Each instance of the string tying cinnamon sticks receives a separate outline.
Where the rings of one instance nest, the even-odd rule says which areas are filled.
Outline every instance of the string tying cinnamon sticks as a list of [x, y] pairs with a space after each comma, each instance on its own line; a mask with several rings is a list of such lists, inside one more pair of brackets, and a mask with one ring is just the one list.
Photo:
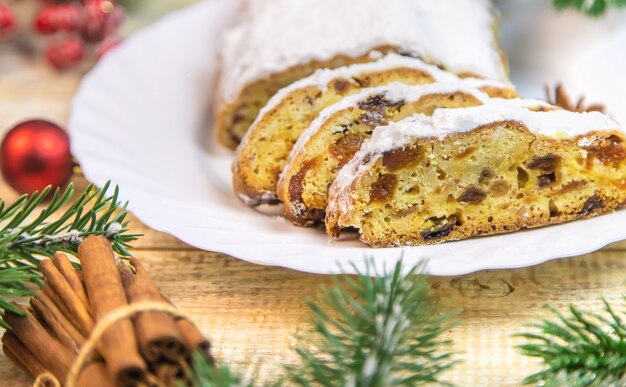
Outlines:
[[184, 377], [183, 369], [189, 362], [191, 354], [199, 348], [209, 355], [210, 343], [189, 320], [183, 315], [159, 292], [141, 262], [132, 258], [130, 267], [126, 262], [117, 262], [108, 240], [102, 237], [90, 237], [85, 239], [79, 248], [79, 257], [83, 270], [79, 272], [64, 254], [57, 254], [50, 260], [43, 261], [41, 266], [45, 287], [30, 300], [31, 308], [25, 316], [8, 313], [3, 317], [12, 329], [4, 334], [2, 340], [4, 352], [14, 363], [37, 379], [36, 385], [51, 385], [53, 379], [64, 382], [69, 386], [100, 386], [173, 385], [188, 384]]

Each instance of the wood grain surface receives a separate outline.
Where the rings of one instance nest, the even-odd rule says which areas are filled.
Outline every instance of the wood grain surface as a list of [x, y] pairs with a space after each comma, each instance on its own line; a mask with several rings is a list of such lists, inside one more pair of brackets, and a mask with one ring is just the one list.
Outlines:
[[[224, 255], [196, 250], [167, 235], [152, 231], [134, 219], [132, 230], [146, 235], [135, 244], [135, 253], [142, 258], [158, 285], [179, 307], [194, 317], [195, 321], [213, 341], [215, 354], [219, 359], [240, 367], [261, 366], [261, 376], [280, 374], [283, 364], [292, 364], [297, 360], [290, 349], [294, 334], [307, 329], [310, 314], [304, 302], [317, 296], [320, 286], [329, 282], [328, 277], [304, 274], [284, 269], [252, 265]], [[537, 267], [514, 270], [485, 271], [465, 276], [430, 278], [430, 284], [443, 303], [462, 310], [460, 325], [448, 333], [460, 363], [445, 375], [447, 380], [459, 385], [515, 386], [520, 384], [523, 378], [539, 368], [535, 361], [521, 356], [514, 346], [520, 343], [511, 335], [524, 329], [524, 325], [537, 317], [547, 315], [542, 306], [547, 303], [562, 308], [572, 301], [585, 310], [601, 311], [601, 296], [623, 307], [626, 281], [626, 243], [622, 242], [585, 256], [553, 261]], [[79, 74], [59, 74], [30, 60], [13, 57], [0, 50], [0, 138], [9, 127], [23, 119], [41, 117], [65, 124], [68, 117], [71, 99], [79, 82]], [[32, 381], [0, 354], [0, 386], [26, 386]], [[0, 196], [10, 202], [16, 195], [0, 180]], [[81, 179], [75, 179], [79, 187], [87, 184]]]

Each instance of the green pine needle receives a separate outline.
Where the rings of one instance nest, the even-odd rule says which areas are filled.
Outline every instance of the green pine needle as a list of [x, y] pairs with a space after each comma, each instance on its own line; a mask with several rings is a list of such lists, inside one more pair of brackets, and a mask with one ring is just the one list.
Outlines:
[[136, 239], [138, 235], [129, 234], [126, 205], [118, 202], [118, 188], [114, 189], [112, 195], [106, 197], [110, 184], [106, 183], [100, 190], [91, 185], [68, 207], [64, 208], [72, 199], [75, 190], [71, 184], [64, 190], [58, 189], [51, 193], [51, 188], [28, 195], [24, 195], [12, 204], [7, 204], [0, 197], [0, 315], [5, 310], [21, 313], [9, 300], [15, 297], [24, 297], [33, 295], [34, 285], [42, 285], [39, 270], [39, 263], [42, 257], [49, 257], [58, 251], [76, 255], [80, 243], [85, 237], [94, 235], [105, 236], [112, 242], [114, 251], [120, 256], [128, 256], [129, 243]]
[[453, 365], [452, 354], [441, 349], [450, 342], [440, 338], [441, 334], [452, 326], [447, 320], [457, 312], [442, 313], [429, 289], [425, 276], [421, 275], [422, 265], [412, 269], [408, 274], [402, 274], [402, 262], [398, 263], [393, 271], [375, 272], [373, 261], [368, 261], [367, 270], [356, 278], [343, 276], [334, 279], [332, 288], [324, 288], [320, 304], [312, 303], [308, 304], [314, 313], [314, 331], [310, 337], [300, 337], [295, 350], [301, 359], [301, 366], [287, 368], [288, 378], [292, 384], [302, 386], [318, 385], [323, 386], [412, 386], [423, 383], [440, 383], [438, 376]]
[[582, 312], [570, 304], [569, 315], [565, 315], [552, 308], [548, 308], [559, 318], [556, 322], [547, 320], [531, 325], [537, 332], [517, 335], [531, 341], [519, 347], [524, 355], [542, 359], [547, 368], [525, 379], [526, 384], [540, 383], [549, 386], [567, 385], [580, 386], [626, 386], [626, 326], [623, 320], [624, 314], [617, 314], [604, 299], [605, 315]]
[[590, 16], [595, 17], [603, 15], [609, 7], [626, 7], [626, 0], [553, 0], [554, 7], [558, 10], [563, 10], [569, 8], [573, 8]]
[[241, 377], [237, 375], [225, 364], [217, 366], [210, 361], [204, 353], [200, 352], [193, 353], [192, 366], [189, 374], [193, 386], [198, 387], [251, 387], [255, 384], [251, 381], [244, 381]]

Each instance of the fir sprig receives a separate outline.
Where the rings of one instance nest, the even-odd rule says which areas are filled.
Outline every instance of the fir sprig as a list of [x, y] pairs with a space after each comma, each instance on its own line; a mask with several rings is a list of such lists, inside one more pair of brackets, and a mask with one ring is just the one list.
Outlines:
[[618, 314], [604, 299], [605, 314], [601, 315], [582, 311], [571, 305], [567, 316], [552, 308], [548, 308], [556, 315], [558, 321], [545, 320], [541, 323], [531, 325], [538, 332], [518, 334], [531, 342], [519, 347], [525, 355], [542, 359], [547, 368], [528, 377], [524, 382], [531, 384], [540, 382], [545, 385], [604, 386], [626, 386], [626, 326], [623, 320], [624, 314]]
[[110, 240], [116, 253], [122, 256], [128, 256], [129, 243], [136, 239], [138, 235], [129, 234], [126, 205], [119, 203], [117, 186], [111, 196], [106, 196], [110, 186], [107, 182], [100, 190], [91, 185], [69, 205], [75, 192], [71, 184], [65, 190], [57, 189], [52, 193], [50, 188], [28, 195], [24, 195], [12, 204], [7, 204], [0, 197], [0, 311], [9, 310], [15, 313], [22, 313], [6, 298], [10, 296], [20, 297], [32, 295], [33, 285], [41, 285], [38, 268], [41, 257], [48, 257], [59, 251], [75, 255], [80, 243], [85, 237], [94, 235], [105, 236]]
[[398, 263], [392, 271], [376, 272], [372, 261], [368, 261], [367, 269], [356, 278], [344, 276], [334, 278], [332, 287], [323, 289], [321, 303], [309, 303], [314, 315], [314, 330], [310, 336], [301, 336], [295, 349], [301, 360], [300, 366], [288, 368], [287, 372], [290, 383], [301, 386], [317, 385], [322, 386], [413, 386], [417, 384], [439, 382], [439, 375], [453, 365], [452, 354], [444, 350], [449, 341], [441, 339], [441, 334], [451, 327], [450, 318], [455, 312], [443, 313], [437, 305], [419, 265], [403, 275], [402, 261]]
[[626, 0], [553, 0], [554, 7], [558, 10], [563, 10], [569, 8], [573, 8], [590, 16], [596, 17], [605, 13], [609, 7], [626, 7]]
[[193, 385], [197, 387], [251, 387], [255, 384], [250, 380], [246, 380], [232, 371], [227, 364], [216, 365], [208, 359], [204, 353], [200, 352], [196, 352], [193, 356], [191, 367], [189, 374]]

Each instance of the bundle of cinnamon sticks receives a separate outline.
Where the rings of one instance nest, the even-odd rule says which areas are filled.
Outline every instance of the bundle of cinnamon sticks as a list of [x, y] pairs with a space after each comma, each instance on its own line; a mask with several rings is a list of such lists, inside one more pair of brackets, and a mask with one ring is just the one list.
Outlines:
[[[34, 377], [47, 373], [52, 375], [59, 381], [64, 382], [81, 348], [89, 338], [96, 325], [111, 312], [130, 304], [145, 302], [160, 302], [172, 304], [159, 291], [140, 262], [135, 259], [130, 259], [130, 264], [116, 259], [109, 241], [103, 237], [87, 237], [80, 246], [78, 255], [82, 270], [77, 270], [65, 254], [56, 254], [52, 259], [43, 261], [41, 265], [45, 286], [31, 299], [29, 308], [23, 308], [24, 316], [7, 312], [3, 319], [11, 328], [2, 338], [4, 352], [8, 358]], [[205, 352], [210, 359], [210, 343], [190, 321], [161, 312], [140, 312], [133, 317], [120, 320], [107, 329], [97, 344], [97, 351], [93, 353], [78, 375], [77, 386], [130, 386], [147, 385], [166, 386], [182, 384], [189, 384], [184, 371], [192, 353], [199, 350]]]

